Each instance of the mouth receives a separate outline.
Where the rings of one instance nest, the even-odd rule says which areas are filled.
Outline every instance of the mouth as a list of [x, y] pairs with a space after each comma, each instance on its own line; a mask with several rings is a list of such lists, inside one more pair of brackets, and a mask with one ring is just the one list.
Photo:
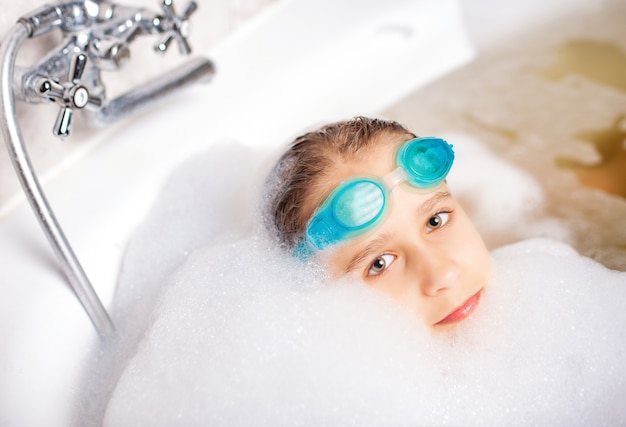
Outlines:
[[447, 325], [460, 322], [470, 316], [478, 305], [480, 299], [481, 291], [479, 291], [472, 296], [463, 303], [444, 318], [435, 324], [435, 326]]

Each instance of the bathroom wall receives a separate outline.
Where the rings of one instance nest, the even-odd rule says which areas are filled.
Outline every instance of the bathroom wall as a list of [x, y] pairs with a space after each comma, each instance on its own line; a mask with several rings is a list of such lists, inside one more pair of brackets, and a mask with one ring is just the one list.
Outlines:
[[[120, 124], [99, 130], [90, 129], [83, 123], [79, 114], [74, 115], [72, 132], [69, 138], [61, 140], [53, 136], [52, 131], [58, 110], [56, 105], [39, 104], [35, 105], [18, 102], [17, 106], [19, 121], [30, 157], [43, 184], [66, 164], [100, 141], [105, 140], [108, 132], [112, 132]], [[198, 8], [191, 18], [192, 27], [189, 41], [192, 48], [192, 56], [205, 52], [250, 18], [276, 0], [197, 0]], [[102, 75], [109, 98], [160, 73], [172, 68], [189, 59], [179, 54], [177, 46], [173, 44], [165, 55], [156, 55], [151, 46], [159, 40], [159, 36], [145, 36], [131, 44], [131, 59], [123, 70]], [[2, 147], [0, 151], [0, 217], [8, 212], [12, 206], [25, 201], [6, 149]], [[18, 57], [18, 65], [28, 66], [37, 60], [60, 43], [60, 31], [55, 31], [44, 36], [25, 42]], [[4, 2], [0, 22], [0, 43], [19, 18], [49, 2], [42, 0], [25, 0], [18, 2]], [[127, 0], [124, 5], [142, 7], [160, 13], [160, 0]], [[182, 13], [188, 5], [187, 0], [174, 0], [175, 11]]]

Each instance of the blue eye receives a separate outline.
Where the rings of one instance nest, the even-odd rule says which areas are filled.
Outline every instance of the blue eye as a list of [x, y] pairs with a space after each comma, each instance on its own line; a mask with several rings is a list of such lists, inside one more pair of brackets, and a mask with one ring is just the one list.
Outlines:
[[370, 276], [376, 276], [382, 274], [395, 260], [397, 256], [390, 254], [383, 254], [378, 257], [373, 261], [368, 270], [367, 275]]
[[439, 212], [429, 218], [426, 228], [430, 231], [443, 227], [449, 220], [450, 212]]

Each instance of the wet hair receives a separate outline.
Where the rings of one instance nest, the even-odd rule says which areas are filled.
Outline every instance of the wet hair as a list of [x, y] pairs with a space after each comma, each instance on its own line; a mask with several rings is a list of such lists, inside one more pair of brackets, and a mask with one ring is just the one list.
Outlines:
[[344, 163], [367, 154], [369, 149], [382, 141], [383, 137], [396, 139], [404, 141], [415, 137], [406, 127], [394, 121], [363, 117], [357, 117], [350, 120], [332, 123], [297, 137], [280, 158], [266, 181], [265, 191], [266, 209], [265, 224], [271, 234], [275, 236], [279, 244], [291, 251], [303, 236], [308, 222], [314, 211], [323, 201], [327, 194], [323, 194], [325, 179]]

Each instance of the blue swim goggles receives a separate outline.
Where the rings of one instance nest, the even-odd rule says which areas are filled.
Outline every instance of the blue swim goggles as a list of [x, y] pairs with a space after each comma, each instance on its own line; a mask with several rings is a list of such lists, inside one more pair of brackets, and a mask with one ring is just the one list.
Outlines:
[[387, 199], [393, 188], [404, 180], [413, 187], [420, 189], [429, 189], [437, 186], [444, 181], [454, 161], [452, 146], [442, 139], [434, 137], [419, 137], [403, 143], [395, 155], [393, 171], [381, 179], [358, 178], [342, 181], [314, 213], [306, 228], [305, 235], [292, 252], [295, 257], [305, 260], [316, 252], [338, 243], [364, 234], [380, 223], [386, 210]]

